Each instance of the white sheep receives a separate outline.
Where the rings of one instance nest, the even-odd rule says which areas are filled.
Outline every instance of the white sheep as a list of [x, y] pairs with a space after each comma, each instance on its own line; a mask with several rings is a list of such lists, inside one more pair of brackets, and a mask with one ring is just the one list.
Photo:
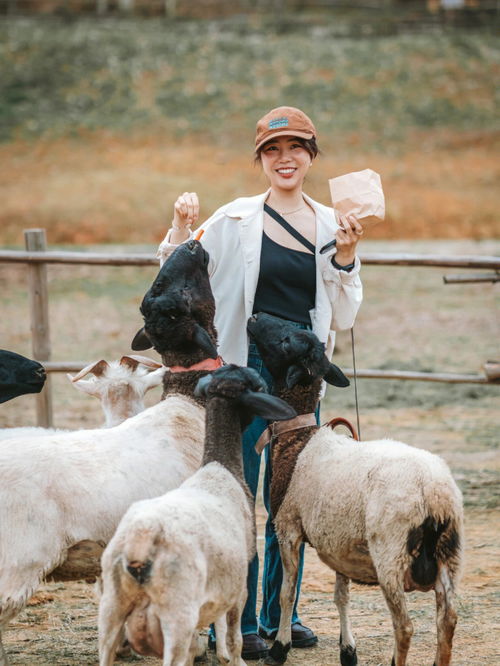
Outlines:
[[[116, 361], [109, 363], [105, 360], [94, 362], [86, 366], [75, 376], [66, 374], [73, 386], [79, 390], [100, 399], [101, 405], [105, 418], [104, 427], [111, 427], [117, 425], [126, 419], [144, 410], [144, 396], [147, 391], [161, 384], [164, 375], [167, 369], [160, 363], [146, 357], [134, 355], [127, 355]], [[0, 440], [16, 437], [44, 436], [48, 434], [69, 431], [65, 429], [35, 427], [0, 428]], [[86, 375], [91, 373], [95, 376], [90, 379], [83, 379]], [[152, 372], [145, 368], [154, 368]]]
[[[144, 410], [144, 397], [147, 391], [161, 384], [166, 370], [162, 364], [144, 356], [132, 355], [125, 355], [118, 361], [108, 362], [104, 360], [89, 364], [74, 376], [67, 374], [68, 378], [77, 389], [99, 399], [105, 416], [104, 427], [112, 427]], [[95, 376], [90, 379], [84, 379], [90, 372]]]
[[158, 498], [135, 503], [125, 515], [102, 557], [103, 589], [99, 612], [100, 666], [111, 666], [125, 621], [127, 638], [133, 649], [141, 654], [163, 656], [163, 665], [187, 666], [193, 663], [197, 645], [197, 630], [213, 622], [216, 626], [218, 659], [233, 666], [244, 665], [241, 657], [242, 641], [240, 620], [247, 593], [246, 584], [247, 567], [255, 552], [255, 526], [253, 502], [244, 480], [241, 444], [241, 431], [255, 415], [276, 419], [290, 418], [296, 413], [282, 401], [264, 393], [265, 383], [254, 370], [230, 365], [216, 371], [199, 382], [197, 392], [207, 397], [205, 450], [202, 467], [178, 488]]
[[18, 438], [5, 441], [0, 449], [0, 666], [7, 664], [1, 645], [1, 632], [12, 617], [19, 612], [44, 578], [48, 576], [55, 580], [99, 576], [99, 556], [126, 510], [136, 500], [159, 495], [177, 486], [198, 468], [201, 460], [204, 425], [204, 411], [201, 406], [183, 396], [171, 396], [119, 425], [109, 429], [77, 431], [32, 438]]
[[[155, 312], [152, 337], [168, 366], [180, 366], [175, 373], [173, 367], [164, 375], [164, 401], [112, 428], [71, 432], [40, 437], [10, 439], [0, 446], [0, 666], [6, 666], [7, 658], [1, 642], [2, 631], [11, 618], [20, 611], [45, 576], [55, 580], [85, 578], [100, 575], [100, 555], [128, 507], [137, 500], [157, 496], [177, 486], [198, 468], [202, 458], [204, 431], [204, 408], [192, 399], [196, 381], [208, 371], [199, 365], [208, 357], [217, 358], [216, 337], [213, 321], [215, 307], [207, 273], [208, 256], [199, 243], [193, 240], [179, 247], [164, 265], [145, 298]], [[168, 310], [155, 307], [155, 298], [159, 305], [168, 303]], [[146, 335], [150, 325], [146, 309], [145, 322]]]
[[[358, 662], [348, 614], [349, 579], [366, 584], [379, 584], [391, 613], [395, 636], [394, 666], [405, 666], [413, 628], [406, 604], [405, 591], [434, 589], [436, 598], [438, 643], [435, 666], [446, 666], [450, 663], [452, 640], [457, 617], [454, 607], [454, 590], [458, 582], [462, 561], [463, 533], [463, 511], [461, 494], [445, 462], [429, 452], [390, 440], [358, 442], [325, 428], [310, 426], [281, 433], [273, 440], [272, 457], [271, 507], [284, 567], [283, 583], [280, 597], [281, 609], [280, 625], [266, 664], [284, 663], [291, 644], [291, 615], [296, 593], [298, 549], [304, 540], [314, 547], [322, 561], [336, 571], [335, 601], [340, 615], [340, 658], [343, 666], [353, 666]], [[273, 379], [276, 393], [289, 402], [299, 414], [314, 413], [323, 379], [337, 386], [347, 385], [347, 378], [324, 356], [324, 347], [312, 332], [299, 330], [270, 315], [258, 314], [249, 320], [248, 328]]]

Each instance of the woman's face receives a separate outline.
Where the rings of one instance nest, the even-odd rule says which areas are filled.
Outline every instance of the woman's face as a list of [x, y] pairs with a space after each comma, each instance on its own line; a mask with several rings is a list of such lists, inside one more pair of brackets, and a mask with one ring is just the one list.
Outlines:
[[301, 189], [306, 174], [312, 162], [310, 154], [298, 140], [292, 136], [280, 136], [271, 140], [265, 144], [260, 154], [262, 166], [264, 172], [268, 178], [272, 188], [287, 190]]

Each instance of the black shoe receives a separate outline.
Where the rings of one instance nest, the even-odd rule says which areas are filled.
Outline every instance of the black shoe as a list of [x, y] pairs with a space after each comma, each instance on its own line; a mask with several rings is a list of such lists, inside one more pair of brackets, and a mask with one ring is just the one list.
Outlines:
[[[302, 648], [311, 647], [317, 644], [318, 638], [311, 629], [303, 625], [299, 622], [292, 623], [291, 629], [292, 647], [297, 648]], [[276, 637], [277, 631], [266, 633], [263, 629], [259, 629], [259, 636], [272, 640]]]
[[241, 655], [244, 660], [256, 660], [269, 656], [269, 649], [267, 644], [256, 632], [251, 634], [243, 635], [243, 642], [242, 653]]
[[[269, 653], [268, 647], [264, 640], [261, 639], [258, 634], [254, 633], [255, 634], [248, 634], [243, 636], [242, 658], [249, 660], [257, 660], [264, 657], [267, 657]], [[216, 651], [216, 641], [213, 637], [209, 635], [208, 640], [208, 650], [214, 652]]]

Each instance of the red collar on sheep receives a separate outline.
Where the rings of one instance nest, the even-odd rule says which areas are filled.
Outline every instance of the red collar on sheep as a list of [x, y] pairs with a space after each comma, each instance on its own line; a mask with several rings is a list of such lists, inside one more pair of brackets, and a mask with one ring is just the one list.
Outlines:
[[223, 366], [223, 361], [220, 356], [215, 359], [208, 358], [191, 366], [186, 367], [182, 366], [173, 366], [169, 367], [169, 371], [174, 373], [190, 371], [213, 371]]

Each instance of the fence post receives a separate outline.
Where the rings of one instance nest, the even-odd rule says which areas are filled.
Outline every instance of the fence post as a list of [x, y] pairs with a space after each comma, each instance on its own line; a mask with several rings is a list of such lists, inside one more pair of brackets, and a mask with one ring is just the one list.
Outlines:
[[[48, 303], [47, 268], [46, 264], [30, 263], [28, 267], [28, 279], [31, 319], [32, 345], [33, 357], [42, 363], [50, 360], [51, 354]], [[51, 380], [48, 375], [43, 390], [36, 396], [37, 416], [37, 425], [44, 427], [52, 427], [53, 423]], [[26, 250], [32, 252], [46, 250], [46, 237], [44, 229], [26, 229], [24, 233]]]
[[177, 0], [164, 0], [164, 4], [165, 14], [168, 19], [174, 19], [176, 18], [177, 8]]
[[96, 11], [98, 15], [103, 15], [107, 13], [108, 9], [108, 0], [97, 0], [96, 3]]

